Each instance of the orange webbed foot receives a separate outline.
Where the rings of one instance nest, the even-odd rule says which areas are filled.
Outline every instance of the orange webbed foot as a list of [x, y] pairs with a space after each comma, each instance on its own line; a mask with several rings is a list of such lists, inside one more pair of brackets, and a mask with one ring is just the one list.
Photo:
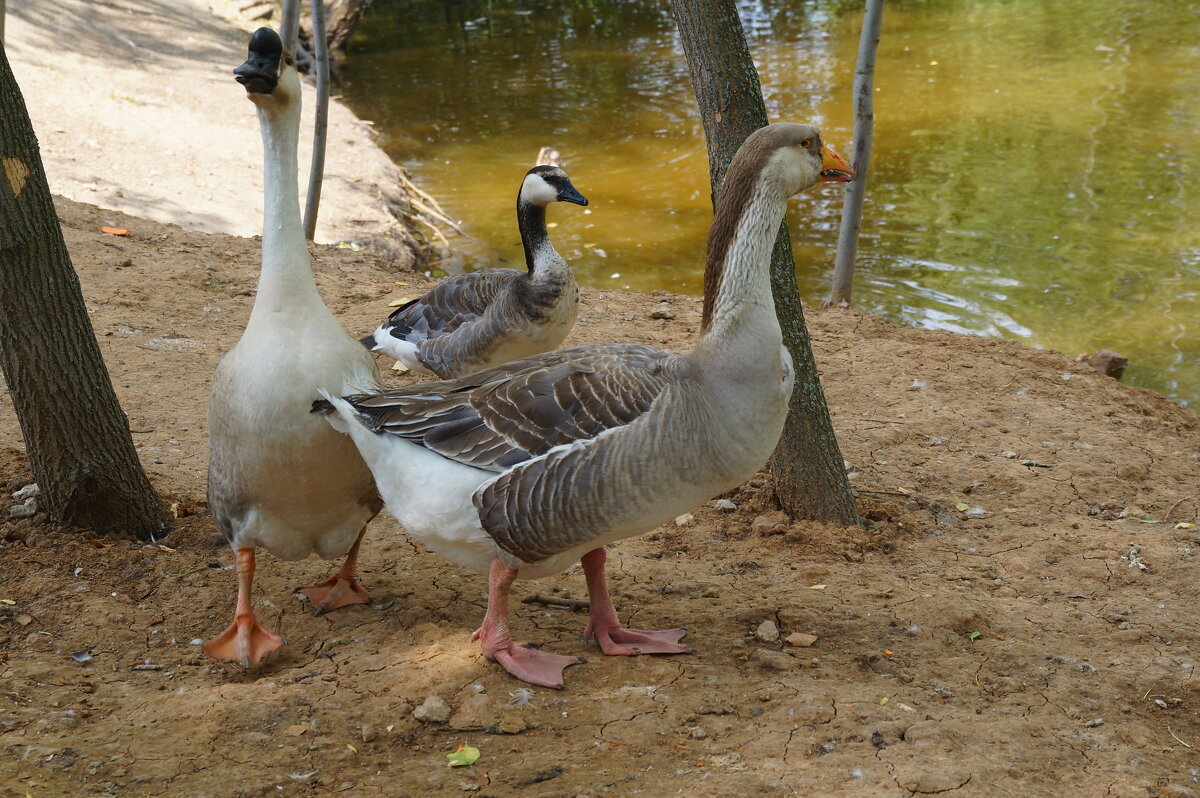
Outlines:
[[201, 647], [203, 652], [215, 658], [237, 662], [247, 668], [256, 665], [269, 654], [281, 647], [285, 642], [282, 638], [269, 632], [259, 624], [253, 615], [239, 615], [223, 633], [213, 640], [204, 643]]
[[370, 596], [354, 576], [336, 575], [314, 585], [297, 588], [293, 592], [304, 595], [313, 605], [317, 616], [342, 607], [370, 603]]

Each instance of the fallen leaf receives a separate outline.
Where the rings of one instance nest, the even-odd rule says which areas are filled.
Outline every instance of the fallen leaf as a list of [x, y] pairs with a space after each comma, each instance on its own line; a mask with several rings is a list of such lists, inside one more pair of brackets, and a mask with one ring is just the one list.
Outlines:
[[398, 307], [407, 303], [410, 301], [408, 297], [403, 297], [392, 301], [388, 303], [387, 307]]
[[101, 232], [117, 236], [128, 236], [130, 232], [126, 229], [107, 226], [103, 226], [100, 228]]
[[22, 614], [17, 616], [15, 620], [18, 624], [22, 626], [26, 626], [33, 621], [33, 617], [27, 614]]
[[410, 369], [400, 361], [396, 361], [391, 368], [394, 371], [401, 373], [407, 373]]
[[825, 584], [817, 584], [809, 586], [809, 589], [816, 590], [825, 590], [828, 586]]
[[7, 605], [15, 605], [18, 603], [14, 600], [10, 599], [0, 599], [0, 603]]
[[1182, 522], [1175, 524], [1174, 529], [1181, 530], [1191, 529], [1197, 526], [1193, 523]]
[[961, 512], [965, 512], [971, 507], [966, 503], [961, 501], [957, 501], [955, 505], [956, 509]]
[[880, 705], [885, 705], [889, 702], [890, 698], [885, 696], [880, 699], [879, 702]]
[[293, 724], [285, 729], [284, 733], [289, 736], [300, 736], [306, 733], [311, 727], [305, 724]]
[[478, 760], [480, 756], [480, 752], [477, 748], [460, 744], [456, 751], [446, 755], [449, 767], [459, 767], [471, 765]]
[[159, 544], [158, 547], [160, 550], [168, 552], [174, 552], [178, 550], [162, 544]]
[[975, 640], [982, 636], [982, 633], [978, 631], [972, 631], [967, 635], [970, 640]]
[[357, 754], [358, 750], [354, 745], [347, 743], [346, 746], [349, 750]]
[[152, 618], [147, 622], [147, 626], [152, 626], [160, 624], [165, 621], [165, 616], [160, 615]]

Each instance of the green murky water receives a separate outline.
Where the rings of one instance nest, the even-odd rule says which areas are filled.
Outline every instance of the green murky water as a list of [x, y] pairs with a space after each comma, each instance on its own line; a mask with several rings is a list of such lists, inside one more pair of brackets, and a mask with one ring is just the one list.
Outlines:
[[[906, 324], [1013, 338], [1073, 354], [1105, 347], [1130, 357], [1126, 380], [1194, 405], [1200, 398], [1200, 12], [1196, 3], [1145, 0], [888, 0], [879, 53], [874, 151], [854, 303]], [[684, 63], [665, 2], [639, 0], [407, 2], [380, 0], [351, 48], [343, 96], [383, 133], [386, 146], [478, 241], [463, 250], [466, 268], [522, 261], [512, 208], [519, 181], [542, 144], [558, 146], [576, 186], [593, 202], [587, 210], [563, 204], [550, 209], [555, 243], [587, 285], [699, 294], [709, 207], [703, 138]], [[773, 119], [817, 122], [834, 148], [849, 151], [852, 123], [851, 90], [861, 8], [852, 2], [766, 2], [740, 6]], [[801, 289], [807, 302], [818, 303], [828, 295], [842, 191], [826, 184], [793, 201], [791, 215]]]

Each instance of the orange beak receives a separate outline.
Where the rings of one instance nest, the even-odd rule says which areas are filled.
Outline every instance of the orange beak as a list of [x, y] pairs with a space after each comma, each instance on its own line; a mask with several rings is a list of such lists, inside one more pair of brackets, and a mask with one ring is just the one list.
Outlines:
[[847, 182], [853, 179], [856, 173], [840, 155], [826, 145], [822, 144], [821, 151], [823, 158], [822, 169], [817, 182]]

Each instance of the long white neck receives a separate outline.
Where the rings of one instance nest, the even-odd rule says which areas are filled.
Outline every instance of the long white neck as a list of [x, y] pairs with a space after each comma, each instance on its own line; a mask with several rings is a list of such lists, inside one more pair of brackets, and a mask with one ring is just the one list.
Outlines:
[[300, 110], [298, 89], [295, 100], [282, 109], [257, 107], [264, 149], [264, 220], [262, 240], [262, 266], [254, 308], [249, 325], [268, 323], [283, 312], [294, 321], [307, 313], [330, 315], [317, 291], [302, 227], [298, 196], [297, 157]]
[[773, 301], [770, 280], [770, 262], [772, 249], [785, 211], [787, 199], [771, 181], [763, 181], [756, 187], [736, 227], [725, 256], [724, 267], [714, 303], [710, 324], [697, 343], [695, 354], [702, 359], [750, 358], [760, 362], [767, 353], [769, 362], [775, 363], [782, 337]]

